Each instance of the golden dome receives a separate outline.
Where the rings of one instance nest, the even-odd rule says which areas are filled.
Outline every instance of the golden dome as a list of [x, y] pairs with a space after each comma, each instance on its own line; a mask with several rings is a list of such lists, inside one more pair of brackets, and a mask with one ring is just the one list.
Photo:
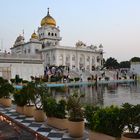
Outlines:
[[38, 39], [38, 35], [34, 32], [31, 36], [31, 39]]
[[41, 26], [49, 25], [52, 26], [56, 26], [56, 22], [54, 18], [50, 16], [49, 11], [49, 7], [48, 10], [47, 16], [44, 17], [41, 21]]

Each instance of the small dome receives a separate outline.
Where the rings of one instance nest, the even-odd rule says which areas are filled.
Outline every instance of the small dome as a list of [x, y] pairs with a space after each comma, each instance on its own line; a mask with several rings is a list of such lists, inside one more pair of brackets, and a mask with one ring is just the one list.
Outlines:
[[16, 40], [14, 44], [14, 47], [20, 45], [24, 44], [24, 40], [25, 40], [24, 36], [20, 35], [19, 35]]
[[23, 36], [19, 35], [16, 40], [15, 42], [21, 42], [25, 40]]
[[38, 35], [34, 32], [31, 36], [31, 39], [38, 39]]
[[49, 11], [49, 7], [48, 10], [47, 16], [44, 17], [41, 21], [41, 26], [49, 25], [52, 26], [56, 26], [56, 22], [54, 18], [50, 16]]

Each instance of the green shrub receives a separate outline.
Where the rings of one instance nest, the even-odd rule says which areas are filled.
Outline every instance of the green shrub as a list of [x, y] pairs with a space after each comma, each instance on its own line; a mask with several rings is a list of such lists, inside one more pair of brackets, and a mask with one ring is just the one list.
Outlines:
[[97, 111], [93, 116], [92, 121], [93, 119], [92, 125], [94, 126], [92, 127], [94, 131], [100, 132], [111, 136], [117, 137], [121, 137], [122, 131], [123, 133], [124, 123], [124, 117], [123, 117], [124, 115], [121, 110], [122, 109], [114, 106], [109, 106], [111, 107], [102, 108], [98, 110]]
[[0, 81], [0, 97], [9, 98], [11, 94], [13, 94], [15, 89], [14, 88], [12, 85], [13, 84], [10, 84], [5, 78], [4, 80], [1, 76]]
[[79, 77], [75, 77], [74, 79], [75, 81], [79, 81], [81, 79]]
[[13, 96], [14, 99], [14, 103], [19, 106], [23, 106], [26, 105], [27, 101], [25, 95], [22, 91], [23, 90], [16, 90]]
[[75, 80], [71, 78], [70, 77], [69, 81], [72, 82]]
[[44, 99], [43, 104], [43, 109], [45, 113], [46, 111], [46, 115], [49, 117], [54, 117], [56, 112], [57, 105], [56, 100], [52, 97], [46, 97], [48, 98]]
[[63, 119], [66, 118], [66, 101], [64, 100], [60, 100], [57, 104], [56, 113], [55, 117]]
[[88, 128], [93, 129], [92, 127], [94, 126], [93, 122], [94, 123], [93, 117], [96, 112], [99, 108], [99, 107], [94, 106], [90, 105], [86, 105], [85, 108], [84, 115], [87, 121], [87, 123], [86, 123]]
[[66, 104], [65, 100], [61, 100], [57, 103], [55, 98], [51, 97], [47, 97], [43, 102], [43, 109], [45, 113], [46, 111], [46, 115], [49, 117], [54, 117], [64, 119], [66, 116]]
[[[127, 115], [124, 115], [125, 123], [124, 121], [125, 125], [126, 127], [127, 125], [129, 132], [133, 133], [138, 134], [140, 133], [140, 104], [134, 105], [127, 103], [126, 103], [122, 105], [123, 108], [122, 109], [123, 113]], [[135, 129], [138, 127], [139, 127], [139, 129]]]
[[24, 98], [26, 99], [27, 103], [27, 105], [30, 105], [35, 102], [35, 96], [34, 96], [36, 92], [35, 83], [31, 82], [30, 82], [26, 85], [28, 86], [23, 86], [23, 88], [21, 89], [24, 94], [25, 94]]

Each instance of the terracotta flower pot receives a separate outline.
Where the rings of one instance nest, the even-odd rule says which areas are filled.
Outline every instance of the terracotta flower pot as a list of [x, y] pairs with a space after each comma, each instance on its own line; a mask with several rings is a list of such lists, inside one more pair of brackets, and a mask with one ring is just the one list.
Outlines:
[[26, 105], [24, 108], [24, 112], [25, 116], [29, 117], [33, 117], [34, 112], [35, 108], [35, 106], [33, 105], [28, 106], [30, 105]]
[[19, 114], [24, 114], [24, 106], [18, 106], [17, 104], [16, 108], [16, 112], [21, 113]]
[[34, 114], [33, 116], [36, 122], [44, 122], [46, 120], [46, 116], [43, 110], [39, 109], [41, 110], [38, 109], [35, 109]]
[[77, 122], [69, 121], [68, 122], [68, 130], [71, 137], [73, 137], [78, 138], [83, 136], [85, 125], [84, 126], [84, 121]]
[[9, 98], [2, 98], [2, 104], [7, 107], [10, 107], [12, 104], [12, 100]]
[[128, 133], [124, 133], [122, 136], [121, 140], [140, 140], [140, 134]]
[[67, 119], [63, 119], [52, 117], [47, 117], [47, 125], [49, 125], [56, 128], [64, 130], [62, 129], [68, 129], [68, 120]]

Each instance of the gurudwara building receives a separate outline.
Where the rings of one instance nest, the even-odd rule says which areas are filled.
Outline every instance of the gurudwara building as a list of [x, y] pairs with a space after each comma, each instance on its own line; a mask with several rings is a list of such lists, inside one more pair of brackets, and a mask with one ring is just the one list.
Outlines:
[[[24, 77], [24, 78], [29, 80], [30, 75], [36, 76], [43, 75], [46, 68], [53, 65], [54, 66], [66, 66], [72, 71], [86, 71], [90, 73], [96, 69], [102, 67], [103, 61], [103, 46], [99, 44], [99, 48], [93, 45], [88, 46], [84, 43], [82, 41], [78, 41], [75, 45], [75, 46], [70, 47], [66, 46], [61, 46], [59, 42], [63, 39], [60, 35], [60, 30], [56, 23], [55, 19], [51, 16], [48, 8], [48, 12], [47, 14], [41, 21], [40, 28], [39, 26], [36, 33], [34, 30], [34, 32], [31, 36], [30, 40], [27, 42], [25, 42], [24, 36], [20, 35], [17, 38], [12, 48], [11, 47], [10, 61], [15, 61], [16, 65], [18, 60], [20, 64], [21, 65], [14, 67], [18, 67], [19, 71], [15, 71], [11, 77], [11, 78], [16, 74], [20, 75], [20, 77]], [[16, 62], [14, 57], [14, 56], [16, 56]], [[22, 70], [20, 69], [22, 64]], [[22, 75], [21, 73], [20, 71], [22, 71]], [[32, 68], [30, 67], [33, 66]], [[29, 70], [32, 69], [31, 71]]]

